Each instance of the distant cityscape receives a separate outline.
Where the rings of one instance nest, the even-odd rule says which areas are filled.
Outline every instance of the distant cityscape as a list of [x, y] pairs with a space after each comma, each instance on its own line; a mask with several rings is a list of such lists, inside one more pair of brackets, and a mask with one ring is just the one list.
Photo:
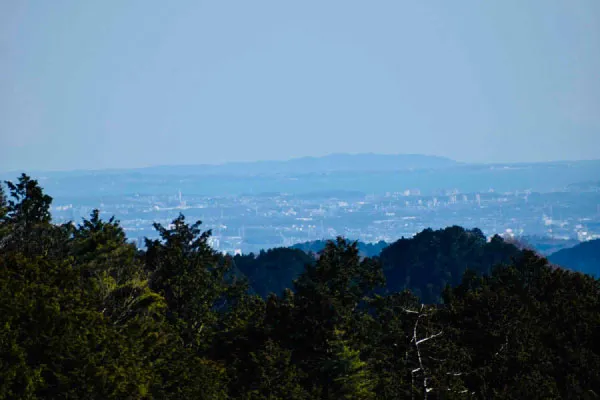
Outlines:
[[[203, 221], [202, 229], [212, 229], [211, 245], [220, 252], [246, 253], [304, 242], [341, 236], [368, 243], [383, 241], [392, 242], [402, 237], [409, 237], [427, 228], [441, 228], [453, 225], [481, 229], [488, 237], [498, 234], [553, 250], [600, 237], [600, 161], [592, 161], [504, 165], [465, 165], [434, 157], [420, 156], [335, 155], [330, 157], [297, 159], [289, 162], [233, 164], [213, 166], [158, 167], [137, 170], [31, 174], [54, 199], [52, 214], [56, 222], [79, 222], [98, 207], [103, 217], [116, 216], [129, 236], [142, 248], [145, 237], [155, 238], [154, 221], [166, 226], [182, 212], [189, 222]], [[4, 173], [3, 179], [14, 177]]]
[[[245, 253], [312, 240], [333, 238], [339, 235], [365, 242], [394, 241], [401, 237], [409, 237], [426, 228], [440, 228], [452, 225], [459, 225], [469, 228], [478, 227], [488, 236], [499, 234], [509, 237], [545, 237], [557, 240], [584, 241], [600, 237], [600, 190], [596, 188], [586, 191], [576, 190], [546, 193], [517, 192], [497, 193], [492, 190], [484, 193], [460, 193], [457, 189], [438, 196], [423, 196], [417, 188], [377, 195], [365, 195], [349, 194], [345, 196], [273, 194], [222, 197], [200, 196], [188, 196], [181, 192], [168, 196], [154, 196], [134, 194], [109, 203], [97, 204], [106, 218], [113, 215], [118, 218], [129, 237], [138, 239], [138, 246], [143, 246], [143, 237], [156, 237], [151, 223], [158, 222], [166, 226], [182, 212], [189, 221], [202, 220], [204, 229], [212, 229], [211, 245], [220, 252]], [[57, 222], [78, 221], [88, 216], [93, 207], [74, 204], [65, 204], [58, 201], [53, 210]]]

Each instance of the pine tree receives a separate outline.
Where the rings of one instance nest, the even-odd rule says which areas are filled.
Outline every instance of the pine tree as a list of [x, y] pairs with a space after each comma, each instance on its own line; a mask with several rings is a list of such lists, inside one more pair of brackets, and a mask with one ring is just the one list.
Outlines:
[[150, 288], [165, 297], [171, 321], [179, 327], [183, 341], [186, 345], [198, 348], [205, 348], [214, 333], [214, 328], [221, 315], [235, 305], [235, 299], [245, 292], [247, 288], [246, 282], [238, 281], [231, 273], [231, 264], [212, 249], [208, 244], [211, 231], [200, 232], [201, 221], [188, 225], [181, 215], [172, 222], [171, 227], [166, 228], [159, 224], [154, 224], [155, 229], [159, 232], [160, 240], [146, 240], [145, 268], [150, 274]]
[[369, 372], [367, 363], [360, 358], [360, 351], [352, 348], [349, 340], [344, 338], [344, 331], [335, 329], [333, 339], [328, 341], [329, 349], [329, 354], [327, 359], [322, 366], [322, 372], [330, 380], [325, 384], [324, 393], [324, 397], [330, 399], [352, 399], [363, 400], [375, 398], [374, 387], [374, 380]]

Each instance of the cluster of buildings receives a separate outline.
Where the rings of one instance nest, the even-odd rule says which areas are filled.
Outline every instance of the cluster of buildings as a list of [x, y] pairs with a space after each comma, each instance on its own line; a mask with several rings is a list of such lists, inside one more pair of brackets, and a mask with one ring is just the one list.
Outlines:
[[220, 252], [245, 253], [312, 240], [333, 238], [339, 235], [366, 242], [394, 241], [402, 237], [409, 237], [428, 227], [435, 228], [458, 225], [468, 228], [478, 227], [487, 235], [499, 234], [510, 237], [536, 236], [559, 240], [584, 241], [600, 237], [600, 191], [572, 190], [544, 193], [521, 192], [499, 193], [491, 190], [479, 193], [462, 193], [457, 190], [448, 190], [436, 195], [422, 195], [418, 189], [403, 189], [398, 191], [379, 194], [365, 194], [354, 192], [299, 194], [286, 194], [278, 193], [219, 197], [187, 195], [179, 192], [168, 195], [148, 195], [138, 194], [111, 197], [95, 204], [63, 203], [56, 199], [53, 214], [58, 222], [68, 220], [79, 221], [87, 216], [93, 208], [99, 208], [106, 218], [114, 215], [120, 222], [129, 237], [136, 240], [141, 248], [145, 237], [157, 237], [152, 225], [155, 221], [166, 226], [182, 212], [190, 223], [201, 219], [204, 229], [212, 230], [211, 245]]

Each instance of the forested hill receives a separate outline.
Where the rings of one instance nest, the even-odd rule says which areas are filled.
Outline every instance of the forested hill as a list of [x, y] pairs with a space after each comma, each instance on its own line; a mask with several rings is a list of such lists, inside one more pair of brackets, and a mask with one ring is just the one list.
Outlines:
[[446, 285], [455, 286], [461, 283], [465, 271], [470, 270], [476, 273], [489, 275], [494, 267], [501, 264], [507, 265], [512, 263], [522, 256], [522, 252], [513, 245], [505, 242], [498, 236], [494, 236], [488, 243], [485, 236], [479, 229], [467, 230], [457, 226], [439, 230], [427, 229], [408, 239], [400, 239], [383, 250], [380, 257], [387, 282], [387, 289], [393, 292], [408, 289], [427, 303], [438, 302]]
[[[301, 275], [307, 265], [314, 265], [319, 254], [324, 251], [327, 245], [327, 241], [320, 240], [296, 244], [289, 248], [283, 247], [270, 249], [254, 254], [237, 255], [232, 259], [235, 270], [247, 279], [252, 291], [266, 298], [270, 293], [281, 294], [286, 288], [290, 288], [295, 280]], [[357, 247], [360, 257], [373, 257], [379, 255], [381, 251], [388, 243], [382, 242], [371, 244], [358, 242]]]
[[548, 259], [553, 263], [575, 271], [578, 271], [599, 277], [600, 277], [600, 239], [596, 239], [581, 243], [571, 248], [561, 250], [549, 256]]
[[[118, 221], [100, 219], [98, 209], [78, 224], [52, 224], [51, 199], [34, 180], [24, 175], [0, 192], [0, 399], [364, 399], [467, 399], [567, 399], [598, 398], [600, 387], [600, 281], [591, 276], [556, 268], [530, 250], [517, 251], [497, 238], [487, 245], [479, 231], [453, 227], [438, 231], [427, 230], [410, 240], [400, 240], [382, 252], [381, 258], [361, 257], [357, 245], [341, 238], [328, 242], [317, 259], [306, 264], [287, 290], [264, 298], [251, 292], [239, 269], [253, 270], [238, 260], [218, 254], [209, 245], [210, 234], [181, 215], [166, 227], [155, 223], [159, 239], [147, 240], [144, 252], [131, 245]], [[306, 260], [301, 250], [285, 249], [291, 271]], [[440, 304], [428, 304], [404, 288], [412, 288], [433, 299], [444, 282]], [[425, 265], [433, 266], [431, 290], [418, 275], [427, 274]], [[257, 257], [279, 265], [276, 254], [266, 252]], [[289, 280], [287, 269], [273, 274], [276, 280]], [[386, 284], [386, 276], [401, 283]]]
[[262, 251], [258, 254], [236, 255], [233, 259], [233, 266], [238, 271], [247, 279], [250, 287], [254, 292], [265, 298], [271, 293], [282, 294], [285, 289], [291, 287], [294, 280], [298, 278], [307, 265], [314, 265], [316, 260], [314, 255], [310, 254], [299, 249], [282, 247]]
[[[358, 242], [356, 245], [360, 256], [380, 259], [386, 281], [385, 291], [392, 292], [409, 290], [426, 303], [437, 303], [441, 301], [442, 293], [446, 285], [456, 286], [461, 282], [464, 272], [468, 269], [480, 274], [489, 274], [494, 266], [501, 264], [510, 264], [522, 255], [521, 251], [498, 236], [493, 237], [490, 243], [479, 229], [467, 230], [461, 227], [455, 226], [438, 230], [427, 229], [410, 238], [403, 238], [389, 245], [385, 242], [370, 244]], [[280, 294], [284, 288], [291, 287], [292, 283], [303, 271], [306, 264], [315, 264], [315, 257], [327, 247], [327, 241], [313, 241], [294, 245], [290, 248], [275, 248], [255, 254], [234, 257], [235, 266], [247, 277], [250, 285], [256, 292], [264, 296], [270, 293]]]

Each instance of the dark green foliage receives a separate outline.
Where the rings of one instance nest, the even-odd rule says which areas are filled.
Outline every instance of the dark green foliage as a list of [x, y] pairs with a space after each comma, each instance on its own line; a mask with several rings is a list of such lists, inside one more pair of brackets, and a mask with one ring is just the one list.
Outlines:
[[309, 342], [309, 347], [302, 353], [306, 355], [313, 351], [320, 352], [336, 328], [342, 329], [348, 325], [369, 293], [384, 282], [379, 264], [370, 259], [360, 261], [356, 243], [350, 243], [339, 237], [336, 242], [329, 242], [315, 266], [307, 266], [305, 271], [294, 284], [295, 293], [294, 298], [294, 304], [297, 322], [304, 325], [298, 335], [303, 335], [305, 340]]
[[[365, 312], [368, 296], [375, 288], [384, 283], [383, 276], [379, 264], [371, 259], [360, 260], [356, 243], [350, 243], [339, 237], [336, 242], [329, 242], [321, 254], [315, 266], [307, 266], [305, 271], [294, 284], [293, 306], [289, 338], [291, 346], [297, 351], [297, 362], [309, 375], [312, 382], [319, 382], [325, 398], [337, 398], [346, 392], [341, 383], [346, 379], [356, 384], [356, 380], [345, 374], [351, 373], [363, 373], [362, 368], [331, 368], [332, 364], [349, 362], [358, 363], [356, 348], [348, 347], [356, 326]], [[353, 389], [362, 397], [369, 398], [364, 392], [367, 386], [360, 384]], [[353, 357], [344, 361], [342, 357]]]
[[265, 297], [270, 293], [281, 294], [284, 289], [288, 288], [291, 284], [303, 271], [306, 265], [315, 263], [315, 258], [298, 249], [284, 248], [276, 248], [266, 251], [262, 251], [257, 255], [252, 254], [246, 255], [236, 255], [233, 259], [236, 268], [240, 271], [248, 278], [251, 288], [258, 294]]
[[162, 239], [153, 241], [146, 239], [145, 266], [150, 275], [150, 288], [165, 297], [170, 318], [180, 329], [181, 335], [186, 346], [203, 347], [208, 339], [215, 333], [214, 328], [221, 314], [230, 309], [235, 302], [235, 297], [245, 291], [246, 285], [242, 282], [237, 282], [231, 272], [231, 264], [228, 259], [223, 260], [208, 244], [210, 231], [200, 232], [200, 221], [188, 226], [181, 214], [168, 228], [154, 224]]
[[330, 355], [323, 364], [320, 372], [330, 378], [326, 387], [327, 391], [327, 397], [334, 399], [375, 399], [375, 394], [373, 390], [374, 383], [374, 379], [371, 375], [369, 368], [368, 363], [361, 359], [359, 350], [353, 349], [350, 340], [346, 339], [343, 331], [335, 330], [333, 339], [329, 340], [328, 344]]
[[[79, 225], [52, 225], [49, 210], [51, 200], [32, 179], [23, 175], [17, 184], [9, 184], [10, 202], [0, 195], [0, 399], [295, 399], [462, 399], [466, 398], [495, 399], [595, 399], [600, 391], [600, 281], [591, 276], [556, 268], [530, 251], [521, 251], [497, 237], [487, 243], [480, 231], [453, 227], [438, 231], [426, 230], [413, 239], [399, 240], [381, 254], [388, 285], [379, 258], [361, 257], [359, 245], [339, 238], [326, 244], [316, 259], [296, 249], [275, 249], [256, 256], [221, 256], [208, 246], [209, 232], [201, 232], [199, 222], [189, 225], [181, 215], [167, 227], [154, 224], [161, 238], [147, 241], [147, 251], [138, 252], [128, 241], [117, 220], [102, 220], [97, 209]], [[255, 292], [238, 276], [240, 272], [249, 277]], [[291, 290], [282, 284], [293, 281]]]
[[31, 179], [28, 175], [22, 174], [16, 184], [9, 181], [6, 182], [10, 191], [11, 198], [8, 202], [8, 211], [10, 220], [14, 225], [27, 227], [31, 227], [38, 224], [51, 222], [50, 207], [52, 198], [44, 193], [36, 180]]
[[66, 250], [65, 245], [72, 229], [71, 223], [60, 226], [51, 225], [50, 206], [53, 198], [43, 193], [37, 181], [22, 173], [17, 183], [6, 181], [11, 196], [6, 203], [3, 193], [0, 207], [4, 208], [0, 216], [0, 250], [9, 251], [22, 251], [29, 256], [40, 255], [61, 258]]
[[381, 259], [388, 284], [387, 288], [391, 293], [408, 289], [417, 295], [426, 303], [440, 302], [441, 294], [447, 284], [453, 286], [461, 282], [464, 271], [469, 269], [481, 274], [488, 274], [495, 265], [503, 263], [511, 263], [513, 259], [519, 256], [520, 252], [515, 246], [506, 243], [496, 235], [488, 244], [484, 235], [479, 229], [467, 230], [458, 226], [454, 226], [441, 230], [426, 229], [410, 239], [401, 239], [384, 249], [381, 254]]
[[73, 398], [99, 399], [116, 398], [218, 398], [224, 394], [225, 373], [222, 367], [183, 347], [178, 333], [166, 319], [167, 304], [163, 297], [149, 289], [141, 260], [135, 260], [135, 249], [126, 242], [125, 235], [116, 221], [101, 222], [97, 211], [78, 228], [51, 225], [49, 212], [50, 198], [42, 193], [36, 182], [23, 175], [18, 185], [9, 184], [13, 198], [2, 221], [2, 246], [0, 253], [0, 370], [0, 399]]
[[407, 398], [410, 394], [410, 386], [411, 382], [409, 361], [407, 355], [410, 349], [410, 341], [414, 324], [414, 315], [406, 310], [417, 310], [420, 306], [418, 299], [408, 292], [404, 292], [388, 296], [376, 296], [369, 304], [371, 312], [360, 335], [360, 341], [363, 345], [363, 355], [368, 360], [373, 373], [375, 388], [377, 398], [386, 399]]
[[302, 383], [304, 375], [292, 361], [291, 351], [283, 348], [269, 338], [263, 346], [248, 354], [249, 362], [247, 366], [249, 374], [247, 378], [250, 383], [243, 392], [239, 394], [239, 398], [244, 399], [270, 399], [291, 400], [312, 399], [311, 392], [303, 387]]
[[469, 361], [465, 383], [482, 398], [580, 398], [588, 391], [600, 391], [600, 343], [600, 282], [589, 276], [551, 268], [545, 260], [526, 250], [523, 258], [513, 265], [496, 268], [490, 277], [469, 276], [456, 288], [447, 290], [444, 296], [447, 307], [439, 317], [453, 330], [448, 332], [448, 340], [460, 344]]
[[137, 361], [135, 351], [122, 331], [118, 329], [104, 316], [89, 305], [84, 291], [80, 290], [81, 280], [76, 270], [66, 262], [56, 263], [39, 258], [28, 259], [18, 255], [3, 257], [0, 263], [0, 288], [3, 298], [0, 308], [0, 324], [2, 331], [0, 345], [0, 374], [3, 378], [0, 388], [0, 398], [56, 398], [73, 397], [104, 398], [135, 395], [147, 389], [150, 376]]

